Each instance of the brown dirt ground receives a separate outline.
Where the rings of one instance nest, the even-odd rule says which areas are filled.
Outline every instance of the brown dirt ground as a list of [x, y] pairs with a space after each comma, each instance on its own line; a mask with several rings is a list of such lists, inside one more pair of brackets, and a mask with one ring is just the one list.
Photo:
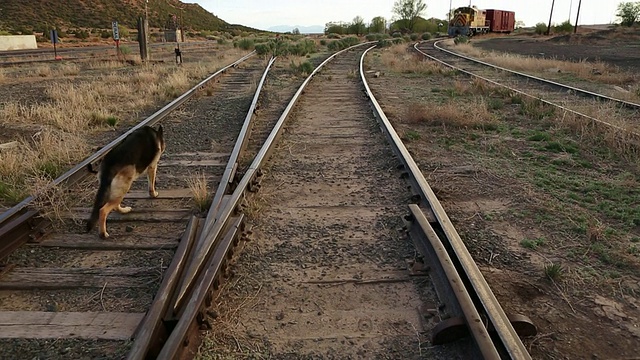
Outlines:
[[[640, 263], [638, 248], [640, 240], [640, 186], [637, 180], [640, 172], [635, 154], [625, 159], [599, 144], [587, 141], [559, 123], [557, 116], [524, 116], [519, 102], [498, 92], [471, 90], [460, 94], [460, 83], [469, 82], [465, 77], [449, 74], [396, 73], [378, 57], [369, 57], [367, 64], [373, 72], [379, 71], [383, 76], [369, 78], [373, 91], [438, 196], [506, 312], [527, 315], [538, 327], [538, 335], [523, 341], [535, 359], [604, 359], [637, 358], [640, 347]], [[428, 115], [437, 105], [451, 101], [460, 106], [482, 97], [490, 106], [491, 121], [483, 126], [469, 122], [463, 127]], [[579, 56], [576, 49], [529, 39], [519, 40], [510, 37], [477, 42], [479, 46], [493, 46], [503, 50], [520, 49], [531, 54], [567, 49], [566, 56]], [[545, 276], [544, 267], [553, 263], [562, 265], [562, 275], [553, 281]], [[606, 54], [604, 47], [595, 46], [584, 50]], [[525, 42], [526, 46], [510, 47], [519, 41]], [[632, 50], [617, 51], [618, 58]]]
[[605, 62], [631, 70], [637, 70], [640, 66], [640, 42], [640, 30], [635, 28], [631, 29], [618, 28], [601, 31], [594, 31], [580, 29], [577, 34], [542, 36], [518, 35], [499, 37], [478, 37], [471, 40], [473, 44], [484, 49], [538, 57], [551, 58], [562, 60], [579, 61], [584, 60]]

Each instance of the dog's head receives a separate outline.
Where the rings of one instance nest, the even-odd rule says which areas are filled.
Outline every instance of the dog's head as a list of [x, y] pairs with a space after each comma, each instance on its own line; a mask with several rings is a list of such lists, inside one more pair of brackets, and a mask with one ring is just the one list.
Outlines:
[[164, 152], [166, 147], [166, 146], [163, 134], [163, 129], [162, 125], [159, 125], [157, 131], [156, 129], [156, 134], [158, 142], [159, 143], [161, 152]]

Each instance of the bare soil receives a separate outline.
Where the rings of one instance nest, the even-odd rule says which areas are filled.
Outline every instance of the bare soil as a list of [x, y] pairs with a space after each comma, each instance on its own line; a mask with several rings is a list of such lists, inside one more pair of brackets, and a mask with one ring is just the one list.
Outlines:
[[[368, 78], [378, 100], [430, 183], [506, 312], [525, 315], [533, 320], [538, 329], [538, 335], [523, 341], [535, 359], [587, 359], [636, 358], [640, 347], [640, 258], [637, 245], [640, 240], [640, 186], [637, 181], [640, 171], [635, 155], [628, 158], [618, 156], [601, 144], [593, 144], [561, 124], [561, 116], [532, 116], [523, 111], [516, 99], [486, 89], [460, 93], [460, 83], [471, 82], [466, 77], [445, 73], [422, 74], [398, 72], [374, 56], [366, 60], [370, 70], [383, 76]], [[528, 54], [548, 53], [551, 49], [569, 58], [580, 57], [583, 50], [592, 54], [607, 55], [606, 47], [579, 45], [582, 49], [537, 40], [508, 37], [473, 41], [478, 46], [494, 47], [503, 51], [518, 49]], [[494, 120], [490, 127], [467, 121], [466, 127], [430, 118], [427, 114], [437, 105], [453, 101], [459, 107], [478, 97], [485, 99]], [[562, 267], [561, 275], [551, 280], [544, 270], [553, 263]], [[627, 58], [634, 50], [620, 49], [610, 59], [640, 62]], [[423, 113], [415, 112], [421, 106]]]
[[576, 34], [541, 36], [529, 36], [517, 35], [498, 37], [478, 37], [471, 40], [473, 45], [484, 49], [530, 56], [571, 61], [601, 61], [630, 70], [637, 71], [640, 66], [640, 47], [639, 43], [640, 37], [640, 29], [613, 29], [601, 31], [581, 30]]

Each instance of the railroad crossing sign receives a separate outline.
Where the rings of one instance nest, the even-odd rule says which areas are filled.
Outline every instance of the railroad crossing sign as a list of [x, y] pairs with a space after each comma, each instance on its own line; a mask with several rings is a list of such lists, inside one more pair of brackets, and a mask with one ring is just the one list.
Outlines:
[[113, 35], [113, 39], [116, 41], [119, 41], [119, 34], [118, 25], [117, 21], [113, 21], [112, 24]]

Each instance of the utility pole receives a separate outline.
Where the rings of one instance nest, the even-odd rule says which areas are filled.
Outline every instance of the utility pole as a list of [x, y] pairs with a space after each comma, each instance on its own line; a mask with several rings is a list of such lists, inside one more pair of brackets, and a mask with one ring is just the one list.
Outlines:
[[143, 19], [138, 19], [138, 39], [139, 43], [141, 60], [145, 62], [149, 60], [148, 35], [149, 30], [148, 15], [148, 0], [144, 0], [145, 4], [145, 15]]
[[450, 8], [448, 16], [449, 23], [451, 22], [452, 14], [452, 0], [450, 0]]
[[555, 2], [555, 0], [553, 0], [550, 14], [548, 26], [546, 34], [547, 36], [550, 35], [551, 23], [553, 11], [554, 6]]
[[583, 0], [579, 0], [579, 3], [577, 11], [576, 19], [574, 29], [574, 33], [577, 33], [578, 21], [580, 12], [581, 2]]
[[570, 1], [570, 6], [568, 20], [570, 23], [572, 8], [572, 2], [573, 0]]

